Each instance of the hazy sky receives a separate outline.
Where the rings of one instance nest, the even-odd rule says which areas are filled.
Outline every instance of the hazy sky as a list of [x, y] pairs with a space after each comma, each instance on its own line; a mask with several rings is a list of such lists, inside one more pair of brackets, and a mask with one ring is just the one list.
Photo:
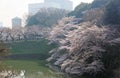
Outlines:
[[[21, 18], [22, 18], [26, 17], [24, 16], [27, 15], [28, 11], [28, 4], [31, 3], [39, 3], [44, 1], [42, 0], [0, 0], [0, 22], [4, 22], [3, 23], [4, 26], [9, 27], [11, 26], [11, 19], [17, 16]], [[73, 1], [74, 7], [76, 6], [81, 2], [88, 2], [89, 3], [93, 1], [94, 0], [70, 0]]]

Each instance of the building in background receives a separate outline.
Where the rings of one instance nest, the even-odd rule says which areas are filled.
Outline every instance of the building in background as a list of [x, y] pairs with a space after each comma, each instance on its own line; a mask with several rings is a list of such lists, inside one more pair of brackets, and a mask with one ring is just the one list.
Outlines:
[[50, 8], [48, 7], [60, 8], [60, 6], [58, 4], [54, 3], [37, 3], [33, 4], [29, 4], [29, 15], [33, 15], [37, 13], [41, 8]]
[[22, 27], [22, 19], [18, 17], [16, 17], [12, 19], [12, 28], [15, 28]]
[[0, 24], [0, 28], [3, 27], [3, 23], [1, 21]]
[[29, 4], [28, 8], [29, 6], [28, 10], [29, 8], [29, 15], [33, 15], [37, 13], [41, 8], [52, 8], [50, 7], [54, 8], [58, 8], [68, 10], [72, 10], [73, 8], [73, 2], [69, 0], [44, 0], [44, 3], [39, 3]]
[[55, 3], [59, 5], [61, 9], [72, 10], [73, 8], [73, 2], [69, 0], [44, 0], [44, 3], [51, 3], [49, 2]]

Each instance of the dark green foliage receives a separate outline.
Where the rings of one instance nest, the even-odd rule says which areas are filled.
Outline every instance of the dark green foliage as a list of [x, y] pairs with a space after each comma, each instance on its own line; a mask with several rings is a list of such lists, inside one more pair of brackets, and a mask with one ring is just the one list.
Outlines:
[[36, 16], [37, 15], [33, 16], [29, 16], [27, 19], [27, 25], [29, 26], [34, 25], [38, 25], [39, 23], [39, 21], [35, 18]]
[[83, 16], [83, 12], [91, 9], [98, 8], [105, 6], [110, 0], [95, 0], [90, 4], [86, 3], [82, 3], [77, 6], [74, 11], [71, 12], [67, 15], [70, 16], [74, 16], [78, 18]]
[[69, 13], [68, 16], [73, 16], [77, 17], [77, 18], [82, 16], [83, 15], [82, 12], [89, 9], [90, 5], [91, 4], [86, 3], [82, 3], [78, 5], [75, 9], [75, 10]]
[[117, 25], [115, 24], [120, 24], [120, 0], [113, 0], [106, 6], [105, 11], [104, 20], [104, 24], [112, 24]]
[[91, 5], [91, 8], [98, 8], [106, 5], [110, 0], [94, 0]]
[[31, 26], [36, 25], [44, 27], [50, 27], [54, 25], [55, 23], [56, 25], [58, 21], [65, 16], [68, 12], [68, 11], [62, 9], [52, 8], [41, 8], [39, 12], [32, 16], [29, 16], [26, 21], [27, 25], [26, 23], [26, 26]]

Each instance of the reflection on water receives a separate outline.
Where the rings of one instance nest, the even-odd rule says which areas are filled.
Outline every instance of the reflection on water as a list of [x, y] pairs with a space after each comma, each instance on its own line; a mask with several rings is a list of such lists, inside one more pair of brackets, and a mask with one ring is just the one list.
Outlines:
[[45, 66], [44, 60], [6, 60], [2, 63], [4, 63], [4, 65], [8, 65], [1, 71], [0, 72], [0, 78], [63, 78], [61, 77], [63, 76], [58, 73]]
[[21, 70], [20, 73], [15, 72], [10, 70], [4, 70], [0, 72], [0, 78], [25, 78], [25, 70]]

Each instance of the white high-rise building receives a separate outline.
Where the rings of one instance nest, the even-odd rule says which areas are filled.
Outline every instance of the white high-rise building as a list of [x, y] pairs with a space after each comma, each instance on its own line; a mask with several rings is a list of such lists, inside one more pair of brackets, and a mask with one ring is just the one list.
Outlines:
[[73, 8], [73, 2], [69, 0], [44, 0], [45, 3], [48, 3], [53, 2], [57, 4], [59, 4], [59, 5], [61, 9], [72, 10]]
[[37, 13], [41, 8], [49, 8], [50, 7], [59, 8], [61, 7], [57, 4], [52, 2], [50, 3], [41, 3], [29, 4], [29, 15], [33, 15]]
[[0, 24], [0, 28], [3, 27], [3, 23], [1, 21]]
[[12, 28], [17, 28], [22, 26], [22, 22], [21, 18], [17, 17], [16, 17], [12, 19]]
[[72, 10], [73, 8], [73, 2], [69, 0], [44, 0], [44, 3], [37, 3], [29, 4], [29, 15], [33, 15], [37, 13], [41, 8], [52, 8], [50, 7], [54, 8], [58, 8], [68, 10]]

